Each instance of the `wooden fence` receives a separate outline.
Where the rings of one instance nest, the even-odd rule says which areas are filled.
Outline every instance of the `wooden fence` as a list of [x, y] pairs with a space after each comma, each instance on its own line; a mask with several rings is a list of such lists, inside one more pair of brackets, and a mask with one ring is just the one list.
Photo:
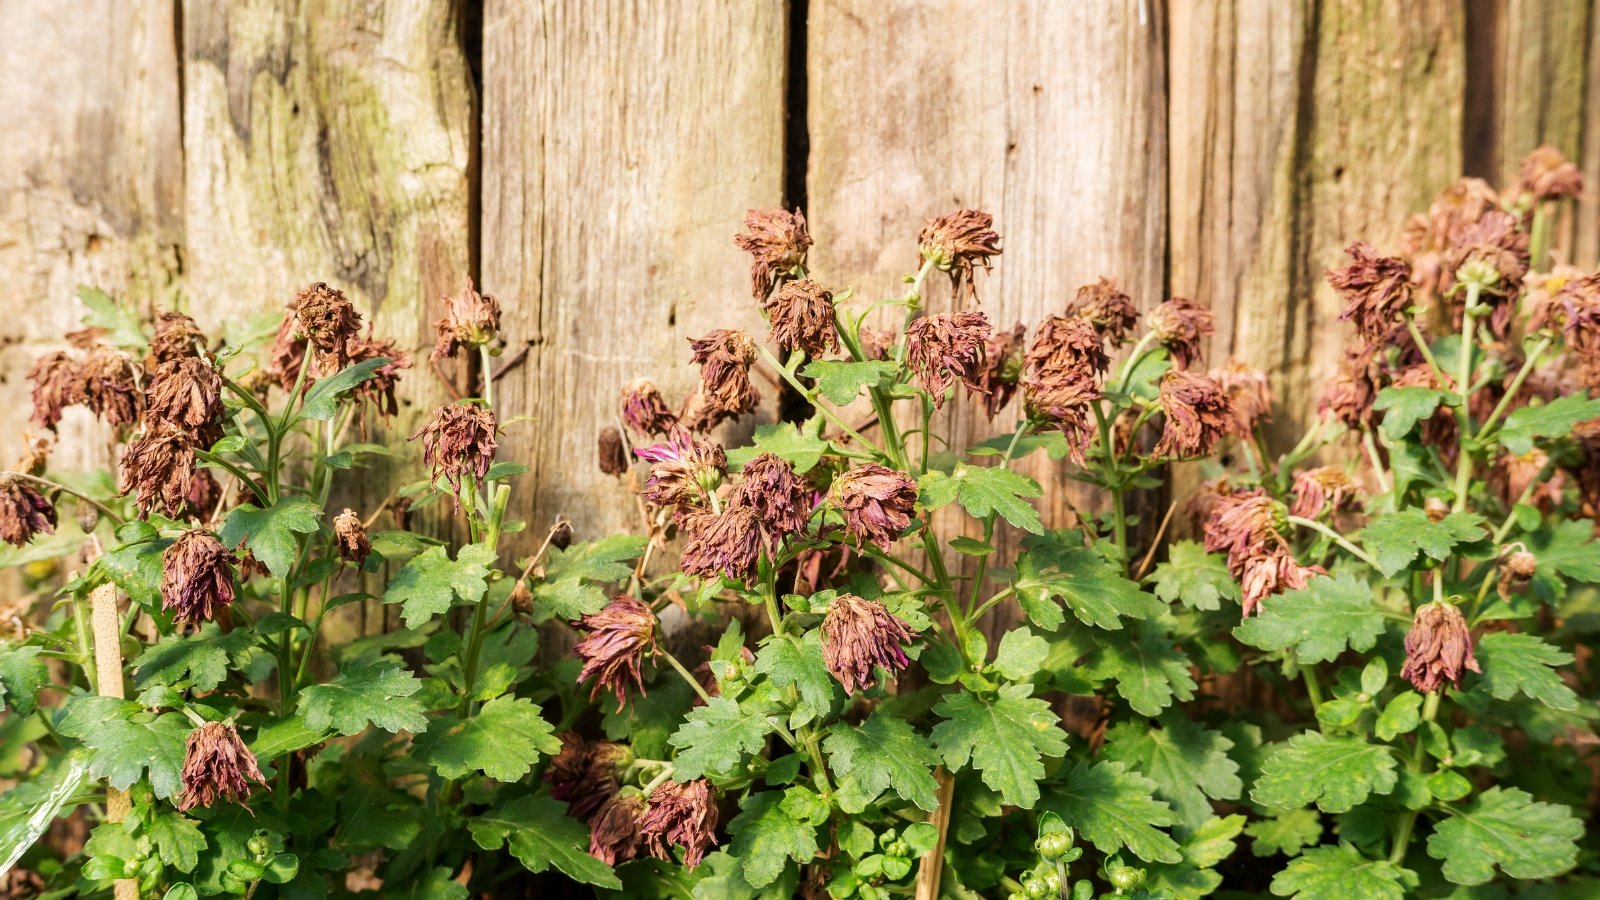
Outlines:
[[[1285, 428], [1304, 416], [1346, 342], [1321, 274], [1353, 236], [1393, 249], [1403, 219], [1461, 173], [1505, 182], [1523, 152], [1547, 141], [1580, 162], [1593, 186], [1600, 182], [1600, 14], [1580, 0], [488, 0], [0, 0], [0, 335], [0, 454], [15, 457], [28, 412], [26, 368], [80, 318], [75, 285], [93, 283], [146, 308], [183, 307], [211, 332], [245, 329], [315, 279], [339, 285], [420, 361], [407, 380], [408, 411], [390, 436], [451, 391], [424, 361], [439, 298], [472, 277], [506, 306], [503, 409], [534, 417], [511, 431], [510, 456], [533, 467], [524, 484], [532, 529], [564, 512], [584, 535], [636, 524], [633, 502], [594, 466], [595, 433], [615, 415], [615, 388], [633, 376], [651, 375], [676, 399], [693, 383], [685, 339], [717, 326], [761, 327], [732, 235], [748, 207], [803, 206], [817, 240], [813, 268], [829, 286], [884, 297], [916, 262], [915, 234], [925, 218], [967, 205], [995, 213], [1006, 251], [984, 289], [985, 309], [1000, 326], [1057, 311], [1079, 283], [1111, 275], [1146, 307], [1176, 293], [1209, 302], [1219, 317], [1211, 358], [1235, 356], [1271, 371]], [[1570, 260], [1592, 266], [1600, 246], [1600, 192], [1593, 189], [1559, 243]], [[106, 461], [105, 438], [78, 420], [55, 463]], [[954, 437], [987, 430], [985, 422], [957, 419]]]

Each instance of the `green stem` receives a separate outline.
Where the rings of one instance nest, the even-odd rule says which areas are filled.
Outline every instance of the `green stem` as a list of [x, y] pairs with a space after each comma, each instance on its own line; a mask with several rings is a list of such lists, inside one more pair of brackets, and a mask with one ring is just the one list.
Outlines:
[[94, 660], [94, 646], [90, 626], [92, 612], [87, 598], [80, 592], [74, 592], [71, 601], [75, 631], [81, 654], [79, 662], [87, 680], [90, 694], [98, 694], [98, 670]]
[[1420, 330], [1413, 316], [1406, 314], [1404, 319], [1409, 334], [1433, 373], [1436, 381], [1442, 387], [1447, 381], [1447, 376], [1438, 363], [1427, 340]]
[[1371, 556], [1326, 525], [1307, 518], [1290, 515], [1286, 520], [1291, 524], [1313, 530], [1327, 537], [1340, 547], [1374, 568], [1380, 568], [1377, 563]]
[[1475, 313], [1482, 288], [1477, 281], [1469, 281], [1466, 286], [1466, 294], [1462, 315], [1462, 328], [1460, 344], [1457, 351], [1458, 357], [1456, 387], [1460, 397], [1460, 404], [1457, 410], [1459, 429], [1458, 457], [1454, 486], [1455, 494], [1451, 512], [1459, 513], [1465, 509], [1472, 467], [1471, 454], [1467, 445], [1467, 438], [1474, 433], [1471, 424], [1470, 408], [1472, 363], [1476, 317]]
[[821, 403], [816, 391], [809, 389], [799, 381], [787, 367], [783, 365], [764, 347], [758, 345], [757, 349], [763, 359], [795, 390], [832, 424], [861, 445], [876, 451], [876, 445], [862, 435], [833, 410]]
[[1550, 213], [1551, 203], [1543, 201], [1536, 201], [1530, 231], [1530, 269], [1535, 272], [1546, 272], [1548, 251], [1555, 217]]
[[1156, 337], [1155, 331], [1147, 331], [1135, 344], [1122, 368], [1118, 378], [1120, 393], [1126, 394], [1129, 389], [1132, 375], [1143, 358], [1150, 351], [1148, 346]]
[[1503, 396], [1484, 423], [1480, 427], [1476, 436], [1480, 441], [1490, 432], [1515, 399], [1527, 377], [1531, 374], [1538, 360], [1552, 344], [1553, 339], [1545, 335], [1529, 354]]
[[[1394, 840], [1389, 857], [1391, 863], [1398, 865], [1404, 862], [1420, 810], [1404, 811], [1399, 816]], [[1424, 729], [1418, 729], [1411, 756], [1407, 763], [1409, 771], [1419, 775], [1423, 773], [1425, 760], [1425, 746], [1423, 738]], [[1442, 698], [1442, 691], [1433, 691], [1426, 696], [1422, 713], [1422, 721], [1425, 725], [1436, 721]]]
[[698, 679], [674, 656], [664, 648], [658, 647], [657, 651], [693, 690], [703, 702], [709, 705], [712, 699]]

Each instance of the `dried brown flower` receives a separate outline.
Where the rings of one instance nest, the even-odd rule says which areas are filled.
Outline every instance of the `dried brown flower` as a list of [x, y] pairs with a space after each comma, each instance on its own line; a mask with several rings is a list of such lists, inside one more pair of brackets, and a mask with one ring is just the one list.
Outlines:
[[343, 560], [360, 568], [371, 553], [372, 547], [362, 519], [349, 508], [345, 508], [333, 521], [333, 528], [338, 556]]
[[870, 543], [884, 550], [908, 527], [918, 495], [916, 487], [903, 473], [880, 465], [868, 463], [849, 470], [836, 477], [831, 488], [831, 499], [843, 514], [847, 535], [860, 546]]
[[649, 798], [647, 811], [638, 820], [639, 829], [651, 854], [660, 859], [671, 861], [670, 845], [676, 844], [685, 850], [685, 867], [692, 869], [698, 866], [711, 846], [716, 845], [715, 831], [718, 821], [718, 812], [711, 787], [703, 778], [683, 783], [668, 781], [658, 786]]
[[971, 391], [981, 392], [985, 345], [990, 336], [990, 324], [982, 312], [967, 312], [932, 315], [914, 321], [907, 329], [907, 363], [923, 387], [933, 399], [935, 408], [941, 408], [948, 390], [958, 379]]
[[199, 349], [207, 343], [206, 337], [191, 317], [174, 311], [166, 311], [157, 314], [145, 364], [146, 372], [154, 373], [162, 364], [181, 358], [199, 356]]
[[786, 356], [793, 349], [801, 350], [811, 359], [821, 358], [826, 351], [838, 352], [839, 342], [831, 293], [810, 278], [786, 282], [762, 304], [770, 323], [770, 339], [780, 347]]
[[1213, 369], [1208, 374], [1221, 385], [1228, 397], [1233, 417], [1232, 433], [1242, 440], [1252, 440], [1257, 424], [1271, 420], [1272, 393], [1266, 372], [1245, 365], [1237, 360], [1230, 359], [1224, 367]]
[[208, 722], [188, 734], [186, 741], [186, 754], [181, 774], [183, 792], [177, 804], [178, 810], [187, 812], [198, 806], [211, 807], [218, 799], [244, 806], [253, 789], [250, 782], [266, 785], [254, 755], [242, 741], [233, 724], [226, 722]]
[[1187, 368], [1201, 358], [1200, 340], [1214, 332], [1214, 316], [1208, 308], [1186, 298], [1174, 297], [1156, 307], [1148, 314], [1147, 323], [1160, 345], [1166, 348], [1175, 368]]
[[1208, 455], [1219, 440], [1233, 428], [1234, 420], [1227, 394], [1219, 383], [1209, 377], [1173, 368], [1161, 378], [1158, 400], [1166, 420], [1162, 434], [1153, 451], [1154, 455], [1187, 459]]
[[308, 342], [298, 331], [298, 318], [296, 313], [302, 298], [296, 297], [287, 304], [285, 316], [278, 328], [272, 346], [268, 349], [265, 370], [266, 375], [285, 392], [292, 391], [299, 380], [306, 358]]
[[608, 690], [617, 698], [619, 711], [626, 705], [630, 691], [629, 680], [640, 693], [644, 693], [640, 668], [644, 658], [656, 654], [656, 618], [649, 606], [631, 597], [619, 596], [599, 612], [583, 616], [576, 627], [588, 633], [574, 648], [575, 654], [585, 660], [577, 680], [581, 682], [595, 678], [590, 700], [597, 698], [602, 689]]
[[1302, 471], [1296, 474], [1292, 490], [1293, 504], [1290, 509], [1291, 515], [1314, 520], [1326, 510], [1337, 512], [1348, 508], [1356, 496], [1357, 485], [1343, 468], [1335, 466], [1322, 466]]
[[1538, 561], [1536, 556], [1524, 549], [1504, 552], [1498, 567], [1497, 592], [1502, 599], [1509, 599], [1513, 593], [1525, 586], [1537, 573]]
[[129, 355], [120, 350], [107, 346], [96, 346], [74, 368], [74, 378], [70, 389], [72, 401], [83, 404], [110, 426], [118, 428], [134, 424], [142, 414], [144, 397], [139, 388], [139, 367]]
[[388, 359], [387, 363], [380, 365], [370, 377], [357, 384], [350, 392], [357, 405], [376, 409], [383, 416], [392, 417], [398, 414], [396, 392], [401, 370], [412, 368], [412, 362], [408, 354], [391, 339], [375, 339], [370, 332], [364, 339], [354, 340], [349, 343], [349, 365], [356, 365], [373, 359]]
[[629, 455], [619, 430], [613, 426], [607, 425], [600, 430], [597, 440], [598, 465], [603, 474], [614, 476], [624, 475], [630, 467]]
[[961, 209], [929, 221], [919, 234], [919, 248], [922, 259], [932, 263], [934, 267], [949, 274], [956, 297], [978, 303], [974, 279], [975, 267], [980, 266], [986, 271], [991, 269], [990, 257], [1001, 254], [999, 234], [993, 230], [993, 217], [988, 213], [970, 209]]
[[1120, 291], [1113, 280], [1102, 277], [1095, 283], [1081, 286], [1067, 308], [1067, 315], [1081, 317], [1088, 321], [1112, 348], [1120, 347], [1125, 343], [1129, 332], [1138, 325], [1139, 313], [1128, 295]]
[[1330, 415], [1352, 429], [1375, 426], [1378, 415], [1372, 404], [1381, 385], [1382, 373], [1371, 346], [1359, 340], [1346, 348], [1340, 367], [1325, 385], [1317, 406], [1319, 415]]
[[567, 731], [557, 735], [563, 747], [550, 760], [542, 779], [551, 786], [550, 793], [554, 798], [568, 803], [568, 816], [587, 822], [618, 790], [617, 767], [628, 755], [627, 747], [603, 740], [588, 741], [575, 732]]
[[1010, 331], [999, 331], [989, 339], [983, 354], [984, 366], [978, 374], [977, 385], [982, 396], [986, 415], [991, 421], [1012, 399], [1021, 381], [1025, 351], [1025, 327], [1020, 322]]
[[1099, 380], [1109, 363], [1101, 338], [1086, 320], [1074, 317], [1053, 316], [1041, 323], [1025, 356], [1022, 384], [1030, 416], [1047, 422], [1060, 429], [1066, 438], [1073, 461], [1081, 466], [1094, 433], [1091, 404], [1101, 398]]
[[0, 476], [0, 538], [17, 547], [26, 546], [38, 532], [52, 533], [57, 523], [57, 513], [54, 507], [29, 481], [12, 475]]
[[150, 382], [146, 401], [149, 424], [167, 423], [188, 430], [199, 448], [209, 448], [222, 437], [222, 376], [214, 366], [199, 357], [191, 356], [178, 358], [161, 364]]
[[230, 606], [235, 599], [234, 576], [239, 560], [217, 537], [207, 530], [198, 528], [185, 531], [162, 553], [163, 577], [161, 588], [164, 609], [173, 612], [176, 619], [188, 622], [212, 621], [220, 610]]
[[751, 280], [752, 295], [758, 300], [766, 297], [777, 283], [794, 270], [804, 265], [807, 252], [813, 243], [808, 231], [804, 216], [798, 208], [792, 214], [782, 209], [748, 210], [745, 221], [746, 231], [734, 236], [733, 241], [739, 248], [752, 255]]
[[[1463, 282], [1472, 271], [1463, 274], [1462, 269], [1469, 265], [1481, 271], [1471, 277], [1483, 284], [1485, 293], [1499, 295], [1517, 291], [1530, 265], [1529, 236], [1520, 229], [1516, 217], [1499, 209], [1486, 212], [1477, 222], [1463, 225], [1451, 235], [1451, 242], [1446, 254], [1446, 269]], [[1496, 277], [1487, 277], [1491, 271]]]
[[1380, 256], [1371, 245], [1357, 240], [1349, 245], [1345, 251], [1352, 261], [1349, 265], [1326, 271], [1326, 279], [1345, 299], [1346, 305], [1340, 316], [1341, 320], [1351, 322], [1361, 336], [1370, 342], [1382, 344], [1390, 340], [1403, 325], [1403, 312], [1412, 303], [1412, 287], [1410, 267], [1402, 258]]
[[1553, 200], [1578, 197], [1583, 192], [1584, 180], [1581, 170], [1552, 145], [1542, 145], [1523, 159], [1520, 169], [1520, 187], [1523, 192], [1531, 194], [1539, 200]]
[[432, 361], [437, 362], [454, 356], [463, 349], [469, 350], [488, 345], [498, 337], [502, 309], [494, 297], [478, 293], [469, 277], [461, 294], [442, 298], [445, 308], [445, 316], [435, 322], [436, 344], [431, 356]]
[[295, 306], [296, 334], [307, 341], [317, 361], [321, 374], [331, 374], [347, 366], [350, 361], [349, 347], [352, 342], [358, 339], [361, 331], [362, 317], [343, 293], [319, 281], [297, 295]]
[[891, 359], [897, 340], [897, 335], [891, 330], [876, 330], [863, 326], [859, 329], [858, 336], [861, 345], [862, 355], [865, 360], [873, 360], [886, 361]]
[[133, 492], [141, 515], [146, 517], [159, 506], [168, 517], [177, 517], [185, 507], [196, 477], [195, 456], [192, 436], [179, 427], [168, 424], [156, 424], [125, 446], [121, 463], [122, 495]]
[[1572, 353], [1591, 365], [1600, 364], [1600, 272], [1567, 279], [1556, 292], [1551, 303], [1552, 308], [1560, 317], [1564, 337], [1568, 348]]
[[442, 477], [455, 495], [459, 495], [466, 477], [484, 478], [493, 462], [497, 449], [497, 422], [494, 413], [486, 407], [475, 404], [450, 404], [437, 409], [428, 424], [411, 436], [409, 440], [423, 439], [424, 463], [432, 467], [431, 483], [436, 484]]
[[663, 506], [678, 506], [701, 503], [706, 493], [718, 484], [727, 467], [726, 454], [720, 445], [696, 438], [682, 427], [675, 427], [666, 442], [635, 450], [637, 456], [651, 463], [650, 475], [641, 494], [648, 502]]
[[42, 475], [46, 470], [49, 458], [54, 445], [53, 435], [48, 434], [35, 438], [32, 433], [24, 430], [22, 434], [23, 453], [18, 460], [15, 471], [37, 476]]
[[876, 685], [875, 667], [883, 667], [890, 676], [909, 665], [909, 660], [900, 645], [914, 641], [915, 634], [907, 624], [890, 613], [882, 603], [843, 593], [831, 601], [821, 626], [823, 658], [828, 670], [850, 695]]
[[39, 356], [26, 376], [33, 384], [31, 396], [33, 407], [31, 421], [39, 427], [54, 431], [61, 418], [64, 407], [75, 402], [76, 365], [70, 355], [62, 350]]
[[734, 503], [754, 510], [771, 546], [775, 548], [785, 538], [804, 531], [809, 520], [813, 507], [810, 491], [797, 474], [793, 465], [771, 453], [762, 453], [746, 463], [741, 472], [741, 480], [734, 496]]
[[1447, 681], [1459, 690], [1461, 677], [1465, 671], [1481, 672], [1474, 654], [1472, 637], [1464, 616], [1452, 603], [1430, 602], [1420, 607], [1415, 614], [1413, 624], [1405, 639], [1406, 659], [1400, 674], [1420, 692], [1430, 693], [1440, 690]]
[[1289, 545], [1280, 532], [1281, 507], [1261, 488], [1218, 498], [1213, 506], [1205, 531], [1204, 546], [1208, 552], [1226, 551], [1230, 572], [1241, 585], [1245, 618], [1259, 609], [1264, 598], [1284, 590], [1304, 587], [1311, 576], [1324, 572], [1320, 567], [1299, 565], [1292, 556]]
[[680, 527], [687, 540], [681, 555], [681, 568], [685, 573], [708, 578], [722, 575], [739, 580], [748, 580], [755, 569], [762, 547], [761, 519], [756, 509], [731, 502], [719, 514], [707, 512], [695, 513], [684, 518]]
[[749, 377], [749, 369], [755, 358], [755, 345], [748, 335], [733, 329], [715, 329], [699, 339], [691, 339], [692, 360], [701, 367], [702, 389], [698, 395], [709, 414], [697, 418], [733, 418], [754, 410], [760, 398]]
[[621, 414], [623, 422], [637, 434], [662, 435], [670, 433], [678, 424], [677, 416], [670, 409], [655, 384], [648, 379], [640, 378], [629, 382], [621, 390]]
[[643, 794], [635, 789], [629, 788], [612, 795], [603, 802], [590, 821], [590, 855], [608, 865], [615, 865], [637, 858], [645, 849], [645, 839], [639, 823], [649, 807]]

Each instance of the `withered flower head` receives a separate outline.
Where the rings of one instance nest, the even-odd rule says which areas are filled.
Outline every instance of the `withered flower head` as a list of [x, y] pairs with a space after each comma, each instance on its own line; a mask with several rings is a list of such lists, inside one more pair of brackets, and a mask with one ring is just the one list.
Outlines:
[[620, 476], [627, 472], [630, 465], [630, 459], [619, 430], [613, 426], [607, 425], [600, 430], [597, 441], [598, 465], [603, 474], [614, 476]]
[[1405, 639], [1406, 660], [1400, 674], [1420, 692], [1431, 693], [1440, 690], [1447, 681], [1459, 690], [1461, 677], [1465, 671], [1481, 672], [1474, 654], [1473, 641], [1465, 618], [1455, 605], [1444, 602], [1430, 602], [1420, 607], [1415, 614], [1413, 624]]
[[1225, 367], [1210, 370], [1210, 376], [1222, 386], [1228, 397], [1233, 416], [1232, 433], [1243, 440], [1251, 440], [1257, 424], [1271, 420], [1272, 393], [1266, 372], [1246, 366], [1237, 360], [1230, 359]]
[[1530, 153], [1522, 162], [1520, 172], [1521, 190], [1540, 200], [1551, 200], [1577, 197], [1582, 193], [1584, 184], [1582, 172], [1557, 149], [1549, 145], [1543, 145]]
[[1166, 348], [1175, 368], [1187, 368], [1201, 358], [1200, 341], [1214, 332], [1214, 315], [1208, 308], [1186, 298], [1174, 297], [1156, 307], [1147, 317], [1147, 323], [1160, 345]]
[[626, 788], [605, 799], [590, 821], [590, 855], [608, 865], [614, 865], [634, 859], [644, 850], [645, 839], [639, 823], [649, 806], [642, 793], [635, 788]]
[[1477, 222], [1463, 225], [1452, 234], [1450, 245], [1446, 253], [1446, 266], [1459, 282], [1478, 282], [1487, 294], [1502, 295], [1517, 291], [1530, 266], [1529, 236], [1519, 228], [1515, 216], [1500, 210], [1487, 211]]
[[985, 346], [990, 336], [990, 325], [983, 313], [968, 311], [955, 313], [932, 315], [914, 321], [907, 329], [907, 362], [923, 387], [933, 399], [935, 408], [941, 408], [947, 391], [958, 379], [971, 391], [981, 392]]
[[430, 359], [435, 362], [455, 356], [460, 350], [478, 348], [492, 343], [499, 334], [501, 309], [494, 297], [478, 293], [469, 277], [461, 294], [442, 298], [446, 312], [445, 316], [435, 322], [436, 344]]
[[153, 373], [163, 364], [180, 358], [198, 356], [200, 346], [206, 345], [206, 338], [192, 318], [184, 314], [172, 311], [159, 313], [154, 324], [149, 353], [145, 362], [146, 370]]
[[718, 813], [710, 785], [703, 778], [683, 783], [668, 781], [656, 788], [649, 798], [647, 811], [638, 819], [638, 827], [652, 856], [671, 861], [670, 845], [682, 846], [685, 852], [684, 863], [690, 870], [698, 866], [711, 846], [716, 845], [715, 831], [718, 821]]
[[54, 430], [61, 418], [64, 407], [75, 402], [76, 365], [69, 355], [62, 350], [39, 356], [26, 376], [33, 384], [31, 397], [33, 406], [31, 421], [39, 427]]
[[17, 547], [26, 546], [38, 532], [52, 533], [57, 523], [57, 514], [54, 506], [27, 481], [15, 476], [0, 476], [0, 538]]
[[285, 317], [280, 323], [272, 345], [268, 350], [264, 369], [265, 375], [286, 392], [292, 391], [300, 376], [301, 369], [305, 363], [307, 351], [307, 340], [298, 333], [297, 310], [303, 299], [298, 295], [286, 305]]
[[1349, 265], [1326, 271], [1326, 279], [1345, 299], [1346, 305], [1340, 316], [1341, 320], [1351, 322], [1362, 337], [1374, 343], [1385, 343], [1403, 326], [1402, 313], [1412, 302], [1412, 286], [1410, 266], [1401, 258], [1380, 256], [1371, 245], [1357, 240], [1349, 245], [1345, 251], [1352, 261]]
[[186, 812], [198, 806], [210, 807], [219, 799], [242, 805], [252, 792], [251, 782], [266, 785], [254, 755], [242, 741], [233, 725], [227, 722], [208, 722], [188, 734], [186, 741], [186, 754], [181, 774], [183, 792], [177, 806], [179, 810]]
[[1527, 584], [1537, 573], [1538, 561], [1536, 556], [1525, 549], [1517, 549], [1507, 552], [1503, 549], [1501, 559], [1498, 565], [1499, 573], [1497, 581], [1498, 594], [1502, 599], [1509, 600], [1512, 594]]
[[743, 465], [741, 482], [734, 495], [734, 503], [754, 510], [770, 543], [774, 547], [785, 538], [804, 531], [812, 511], [811, 493], [797, 474], [793, 465], [771, 453], [762, 453]]
[[692, 361], [701, 367], [702, 390], [699, 395], [703, 404], [716, 416], [731, 418], [753, 411], [760, 398], [749, 377], [749, 369], [755, 358], [755, 344], [745, 333], [730, 329], [715, 329], [698, 339], [691, 339]]
[[71, 394], [73, 402], [81, 403], [109, 425], [119, 428], [136, 423], [143, 410], [143, 396], [139, 387], [139, 368], [128, 354], [109, 346], [101, 345], [94, 348], [75, 366]]
[[396, 393], [401, 370], [412, 368], [412, 362], [407, 352], [399, 349], [394, 339], [375, 339], [369, 330], [367, 337], [349, 342], [349, 364], [354, 365], [376, 359], [389, 360], [377, 368], [370, 377], [357, 384], [350, 392], [358, 406], [370, 406], [386, 417], [394, 417], [398, 412]]
[[988, 213], [970, 209], [961, 209], [929, 221], [919, 234], [919, 248], [922, 259], [932, 263], [934, 267], [949, 274], [956, 296], [978, 303], [974, 278], [976, 265], [987, 271], [991, 269], [990, 257], [1001, 254], [999, 234], [993, 230], [993, 217]]
[[1552, 305], [1561, 318], [1562, 329], [1569, 350], [1586, 362], [1593, 364], [1600, 363], [1600, 273], [1567, 279], [1553, 297]]
[[1318, 518], [1325, 510], [1337, 512], [1348, 508], [1356, 498], [1357, 485], [1343, 468], [1336, 466], [1321, 466], [1296, 473], [1292, 491], [1294, 501], [1289, 512], [1295, 516], [1310, 519]]
[[163, 577], [161, 588], [164, 609], [172, 612], [178, 620], [189, 622], [212, 621], [218, 611], [231, 605], [235, 599], [234, 570], [240, 561], [217, 537], [207, 530], [198, 528], [185, 531], [162, 553]]
[[157, 423], [125, 446], [121, 462], [122, 496], [133, 491], [141, 515], [146, 517], [158, 506], [170, 517], [177, 517], [184, 508], [192, 489], [196, 471], [194, 448], [191, 435], [178, 426]]
[[728, 465], [723, 447], [710, 441], [697, 439], [686, 429], [675, 426], [666, 442], [635, 450], [637, 456], [651, 463], [650, 475], [641, 494], [647, 501], [664, 507], [699, 503], [706, 492], [713, 489], [719, 482]]
[[628, 751], [621, 745], [601, 740], [590, 742], [575, 732], [567, 731], [557, 735], [563, 747], [550, 760], [542, 779], [551, 786], [550, 794], [555, 798], [568, 803], [568, 815], [586, 822], [618, 789], [617, 764], [627, 757]]
[[994, 333], [987, 343], [983, 353], [983, 365], [978, 374], [978, 391], [982, 394], [986, 416], [992, 420], [1012, 399], [1021, 381], [1025, 354], [1025, 327], [1019, 322], [1012, 330]]
[[1373, 347], [1359, 340], [1346, 348], [1344, 357], [1333, 377], [1326, 382], [1317, 407], [1319, 415], [1331, 416], [1352, 429], [1376, 425], [1377, 413], [1372, 404], [1380, 387], [1381, 371], [1377, 363]]
[[454, 493], [459, 496], [464, 479], [469, 475], [478, 479], [484, 478], [493, 462], [497, 448], [497, 424], [495, 414], [486, 407], [475, 404], [451, 404], [438, 408], [428, 423], [409, 439], [423, 438], [424, 462], [432, 467], [432, 484], [444, 478]]
[[349, 344], [359, 338], [362, 321], [361, 315], [343, 293], [319, 281], [301, 292], [294, 307], [295, 321], [295, 334], [308, 342], [323, 374], [330, 374], [346, 367], [350, 363]]
[[621, 414], [623, 422], [637, 434], [662, 435], [670, 433], [678, 423], [677, 417], [668, 406], [656, 385], [648, 379], [638, 378], [626, 384], [621, 390]]
[[859, 330], [858, 335], [864, 359], [869, 360], [887, 361], [891, 359], [897, 338], [896, 334], [891, 330], [876, 330], [863, 326]]
[[15, 471], [37, 476], [42, 475], [46, 470], [49, 458], [54, 445], [53, 435], [47, 434], [35, 438], [33, 434], [25, 430], [22, 434], [23, 451], [15, 467]]
[[706, 578], [724, 575], [739, 580], [748, 580], [755, 569], [762, 547], [761, 518], [755, 509], [731, 502], [718, 514], [706, 512], [689, 515], [682, 522], [682, 530], [687, 539], [681, 555], [681, 569], [688, 574]]
[[1101, 337], [1087, 321], [1076, 317], [1050, 316], [1036, 328], [1033, 340], [1025, 356], [1026, 378], [1071, 376], [1072, 378], [1095, 379], [1106, 371], [1110, 362]]
[[792, 213], [782, 209], [748, 210], [745, 221], [746, 231], [734, 236], [733, 241], [739, 248], [752, 255], [751, 279], [752, 295], [757, 299], [765, 298], [779, 281], [805, 262], [806, 255], [813, 242], [808, 232], [804, 216], [798, 208]]
[[826, 667], [850, 695], [876, 685], [875, 667], [883, 667], [893, 679], [895, 673], [909, 665], [909, 660], [900, 645], [913, 641], [915, 634], [907, 624], [890, 613], [882, 603], [843, 593], [831, 601], [821, 627], [823, 656]]
[[349, 508], [345, 508], [342, 513], [335, 517], [333, 527], [338, 555], [341, 559], [358, 567], [362, 566], [373, 550], [362, 519]]
[[221, 419], [223, 414], [222, 378], [217, 369], [208, 362], [196, 356], [177, 358], [161, 364], [148, 386], [147, 407], [150, 424], [168, 423], [185, 429], [192, 433], [198, 447], [208, 448], [222, 437]]
[[1320, 567], [1298, 565], [1279, 529], [1284, 525], [1282, 508], [1261, 488], [1217, 498], [1205, 528], [1204, 545], [1208, 552], [1226, 551], [1230, 572], [1241, 585], [1245, 618], [1258, 610], [1263, 599], [1282, 590], [1304, 587], [1312, 575], [1323, 573]]
[[1158, 401], [1165, 415], [1165, 425], [1161, 436], [1153, 451], [1154, 455], [1188, 459], [1208, 455], [1219, 440], [1231, 430], [1234, 420], [1228, 397], [1221, 385], [1209, 377], [1178, 369], [1168, 370], [1161, 380]]
[[901, 472], [880, 465], [868, 463], [846, 471], [834, 479], [831, 489], [831, 499], [843, 514], [847, 535], [860, 546], [870, 543], [884, 550], [908, 527], [918, 495], [915, 485]]
[[630, 691], [629, 680], [643, 694], [643, 684], [640, 668], [644, 658], [657, 652], [656, 618], [649, 606], [629, 596], [619, 596], [599, 612], [583, 616], [576, 627], [588, 633], [573, 649], [584, 662], [578, 678], [579, 683], [595, 677], [591, 693], [591, 701], [605, 688], [617, 698], [619, 711], [626, 705]]
[[780, 347], [785, 355], [795, 349], [802, 350], [810, 359], [819, 359], [826, 352], [838, 350], [839, 344], [831, 293], [810, 278], [787, 282], [762, 304], [770, 323], [770, 339]]
[[1096, 283], [1081, 286], [1068, 306], [1067, 315], [1082, 317], [1089, 322], [1111, 347], [1120, 347], [1125, 343], [1128, 333], [1138, 325], [1139, 313], [1129, 296], [1119, 290], [1113, 280], [1101, 276]]

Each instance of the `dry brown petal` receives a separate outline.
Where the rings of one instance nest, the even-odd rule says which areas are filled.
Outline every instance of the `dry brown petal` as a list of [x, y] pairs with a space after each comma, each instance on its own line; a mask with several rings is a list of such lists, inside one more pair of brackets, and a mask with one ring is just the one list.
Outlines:
[[751, 279], [752, 295], [758, 300], [766, 297], [780, 280], [804, 265], [806, 254], [812, 243], [804, 216], [798, 208], [792, 214], [782, 209], [748, 210], [745, 221], [746, 231], [734, 236], [734, 244], [752, 256]]

